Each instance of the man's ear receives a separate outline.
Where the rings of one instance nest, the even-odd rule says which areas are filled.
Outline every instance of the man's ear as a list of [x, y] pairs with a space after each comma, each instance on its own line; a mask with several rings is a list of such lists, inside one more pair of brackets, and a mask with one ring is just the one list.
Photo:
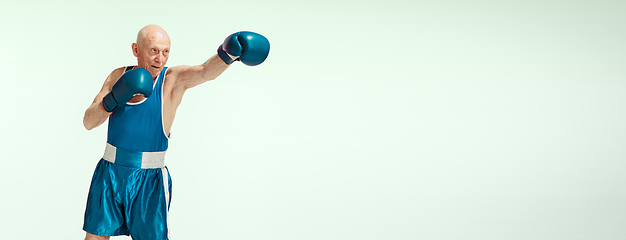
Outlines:
[[138, 44], [136, 43], [132, 43], [131, 47], [133, 52], [133, 55], [136, 57], [138, 57]]

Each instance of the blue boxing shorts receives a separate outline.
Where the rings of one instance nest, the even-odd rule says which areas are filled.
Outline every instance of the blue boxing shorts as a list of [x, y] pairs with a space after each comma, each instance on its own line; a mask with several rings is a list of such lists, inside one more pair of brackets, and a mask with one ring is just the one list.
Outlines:
[[168, 212], [171, 200], [171, 190], [172, 184], [168, 169], [164, 165], [164, 158], [165, 152], [138, 152], [117, 148], [107, 143], [104, 156], [98, 163], [93, 175], [86, 207], [83, 230], [94, 235], [109, 236], [129, 235], [135, 240], [168, 240]]

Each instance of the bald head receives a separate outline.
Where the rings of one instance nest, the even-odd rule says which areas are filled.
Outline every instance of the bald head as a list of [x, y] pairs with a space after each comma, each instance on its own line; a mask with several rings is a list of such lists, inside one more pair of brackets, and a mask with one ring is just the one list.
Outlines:
[[142, 45], [147, 41], [149, 42], [156, 41], [171, 43], [168, 35], [164, 29], [157, 25], [151, 25], [153, 24], [145, 26], [141, 29], [137, 35], [137, 38], [136, 43], [140, 45]]
[[165, 65], [169, 57], [170, 45], [170, 40], [168, 34], [160, 27], [156, 25], [147, 25], [139, 31], [137, 38], [137, 42], [132, 44], [133, 55], [137, 58], [138, 62], [137, 66], [149, 70], [153, 77], [157, 77]]

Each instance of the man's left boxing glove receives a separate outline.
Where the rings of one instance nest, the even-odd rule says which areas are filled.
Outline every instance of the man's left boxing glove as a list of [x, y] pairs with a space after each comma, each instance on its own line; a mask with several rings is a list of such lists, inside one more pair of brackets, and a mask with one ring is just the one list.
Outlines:
[[235, 61], [240, 61], [246, 65], [253, 66], [261, 64], [268, 56], [270, 48], [270, 44], [268, 39], [262, 35], [254, 32], [241, 31], [230, 35], [226, 38], [223, 44], [219, 46], [217, 51], [219, 56], [226, 64], [230, 64]]
[[134, 95], [141, 94], [147, 98], [151, 96], [153, 84], [153, 79], [151, 73], [147, 70], [143, 68], [138, 68], [131, 70], [124, 73], [113, 86], [111, 91], [103, 98], [102, 102], [104, 109], [108, 112], [113, 112], [116, 108], [125, 104], [132, 99]]

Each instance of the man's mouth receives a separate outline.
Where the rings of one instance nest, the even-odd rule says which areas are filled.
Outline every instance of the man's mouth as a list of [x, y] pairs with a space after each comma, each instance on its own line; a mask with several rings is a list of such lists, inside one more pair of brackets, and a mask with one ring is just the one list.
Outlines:
[[159, 69], [161, 68], [153, 65], [150, 66], [157, 69]]

